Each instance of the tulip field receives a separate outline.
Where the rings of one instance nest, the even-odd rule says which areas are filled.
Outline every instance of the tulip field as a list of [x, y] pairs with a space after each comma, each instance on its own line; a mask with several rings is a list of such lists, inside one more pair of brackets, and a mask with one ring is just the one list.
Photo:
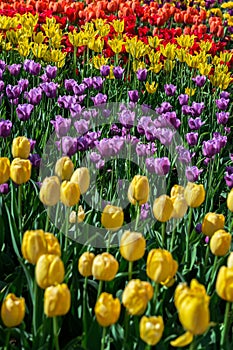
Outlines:
[[0, 0], [0, 310], [0, 350], [168, 350], [172, 349], [209, 350], [233, 350], [233, 113], [233, 1], [197, 0], [85, 0]]

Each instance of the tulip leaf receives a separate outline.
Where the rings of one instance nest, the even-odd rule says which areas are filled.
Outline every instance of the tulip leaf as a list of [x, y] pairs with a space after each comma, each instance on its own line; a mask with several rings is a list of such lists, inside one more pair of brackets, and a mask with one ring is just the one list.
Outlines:
[[15, 221], [12, 217], [8, 208], [6, 204], [5, 206], [8, 218], [8, 222], [9, 222], [11, 236], [13, 248], [14, 248], [14, 251], [18, 258], [20, 258], [20, 255], [18, 247], [16, 238], [18, 235], [18, 230], [16, 226]]

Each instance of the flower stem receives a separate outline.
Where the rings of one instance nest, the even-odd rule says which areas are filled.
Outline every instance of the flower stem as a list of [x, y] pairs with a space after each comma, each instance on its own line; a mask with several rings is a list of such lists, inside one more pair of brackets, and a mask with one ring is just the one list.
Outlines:
[[215, 256], [214, 261], [214, 262], [211, 273], [209, 283], [207, 289], [207, 295], [210, 291], [212, 286], [215, 279], [215, 275], [217, 270], [218, 256]]
[[82, 347], [86, 350], [87, 350], [87, 319], [86, 315], [87, 299], [87, 283], [88, 279], [89, 278], [85, 277], [83, 293], [83, 334]]
[[58, 330], [57, 317], [53, 317], [53, 328], [54, 342], [54, 346], [56, 350], [57, 350], [61, 349], [59, 347], [58, 334]]
[[74, 80], [76, 77], [76, 67], [77, 55], [76, 57], [77, 53], [77, 47], [74, 47], [73, 62], [73, 70]]
[[6, 333], [6, 338], [5, 343], [4, 350], [8, 350], [8, 349], [10, 338], [11, 329], [9, 328], [7, 328]]
[[193, 340], [190, 345], [189, 348], [189, 350], [195, 350], [196, 349], [196, 345], [195, 338], [193, 338]]
[[125, 311], [124, 326], [124, 337], [123, 350], [127, 350], [128, 337], [129, 331], [129, 315], [126, 309]]
[[163, 222], [161, 227], [162, 239], [162, 248], [164, 249], [166, 245], [166, 222]]
[[172, 235], [170, 243], [170, 252], [172, 253], [174, 243], [176, 231], [176, 226], [174, 226], [172, 233]]
[[33, 295], [34, 298], [33, 303], [33, 329], [34, 337], [36, 337], [37, 331], [38, 328], [36, 327], [38, 326], [37, 323], [37, 317], [38, 301], [38, 288], [36, 280], [36, 278], [34, 278], [34, 282]]
[[47, 210], [46, 222], [45, 227], [45, 232], [48, 232], [49, 222], [50, 217], [51, 207], [49, 206]]
[[186, 237], [186, 243], [185, 260], [185, 265], [187, 265], [189, 260], [189, 244], [190, 236], [192, 221], [193, 208], [190, 207], [189, 209], [189, 213], [188, 226]]
[[230, 325], [231, 317], [231, 313], [230, 309], [231, 305], [231, 302], [227, 301], [226, 304], [224, 319], [224, 325], [222, 334], [221, 339], [221, 346], [222, 348], [225, 344], [227, 340], [228, 333]]
[[100, 279], [98, 288], [97, 299], [98, 299], [102, 291], [103, 285], [103, 280], [101, 280]]
[[105, 327], [103, 327], [103, 331], [101, 341], [101, 350], [104, 350], [105, 346], [105, 340], [107, 328]]
[[128, 270], [128, 280], [130, 281], [132, 278], [133, 266], [133, 262], [131, 261], [129, 261]]
[[19, 185], [18, 188], [18, 212], [19, 226], [20, 242], [22, 241], [22, 188], [23, 190], [22, 185]]
[[70, 211], [68, 207], [67, 209], [65, 221], [65, 243], [64, 248], [65, 252], [67, 250], [68, 240], [69, 223], [69, 219]]
[[145, 350], [151, 350], [151, 347], [148, 343], [145, 348]]
[[140, 207], [138, 203], [136, 203], [136, 218], [135, 227], [135, 231], [137, 231], [139, 221], [140, 215]]

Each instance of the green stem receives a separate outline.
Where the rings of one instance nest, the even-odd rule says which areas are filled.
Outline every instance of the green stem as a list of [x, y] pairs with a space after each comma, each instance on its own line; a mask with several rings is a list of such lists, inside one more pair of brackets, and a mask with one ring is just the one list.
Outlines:
[[23, 190], [22, 185], [19, 185], [18, 188], [18, 213], [19, 225], [20, 241], [21, 243], [22, 241], [22, 188]]
[[195, 337], [194, 337], [192, 342], [191, 343], [189, 347], [189, 350], [195, 350], [196, 348], [196, 346]]
[[139, 221], [140, 215], [140, 207], [138, 203], [136, 203], [136, 218], [135, 227], [135, 231], [137, 231]]
[[210, 246], [208, 243], [206, 251], [204, 265], [206, 270], [208, 263], [209, 256], [210, 250]]
[[109, 252], [111, 243], [112, 233], [111, 231], [108, 231], [107, 234], [108, 239], [107, 244], [107, 252]]
[[145, 350], [151, 350], [151, 346], [147, 344], [145, 347]]
[[34, 337], [36, 337], [38, 326], [37, 321], [37, 317], [38, 301], [38, 288], [36, 280], [36, 278], [34, 278], [34, 282], [33, 295], [34, 298], [33, 303], [33, 329]]
[[129, 261], [128, 270], [128, 280], [130, 281], [132, 279], [133, 267], [133, 262], [131, 261]]
[[170, 243], [170, 252], [172, 253], [174, 243], [176, 232], [176, 225], [175, 225], [172, 232], [172, 235]]
[[129, 315], [126, 309], [125, 311], [124, 326], [124, 335], [123, 350], [127, 350], [128, 346], [127, 347], [128, 341], [129, 325]]
[[45, 227], [45, 232], [48, 232], [49, 222], [50, 217], [51, 207], [48, 207], [47, 210], [46, 222]]
[[185, 260], [185, 265], [187, 265], [189, 260], [189, 244], [190, 236], [192, 221], [193, 208], [190, 207], [189, 209], [189, 213], [188, 226], [186, 237], [186, 243]]
[[74, 47], [73, 63], [73, 68], [74, 80], [76, 77], [76, 67], [77, 55], [76, 57], [77, 51], [77, 47]]
[[154, 282], [154, 292], [152, 302], [152, 313], [155, 313], [156, 315], [156, 307], [159, 291], [159, 283]]
[[68, 237], [69, 223], [69, 219], [70, 211], [68, 207], [66, 210], [65, 226], [65, 242], [64, 249], [66, 252], [67, 248], [68, 242]]
[[97, 301], [102, 291], [103, 285], [103, 280], [100, 280], [99, 283], [97, 297]]
[[211, 273], [208, 286], [207, 289], [207, 293], [208, 295], [210, 291], [215, 279], [215, 275], [217, 270], [218, 256], [215, 256], [214, 261], [214, 262]]
[[86, 350], [87, 350], [87, 319], [86, 315], [87, 299], [87, 285], [88, 279], [86, 276], [85, 279], [83, 293], [83, 334], [82, 347]]
[[163, 222], [161, 227], [162, 241], [162, 247], [163, 249], [166, 248], [166, 222]]
[[104, 350], [105, 346], [105, 341], [107, 328], [105, 327], [103, 327], [103, 331], [101, 341], [101, 350]]
[[60, 350], [59, 345], [58, 334], [58, 330], [57, 317], [53, 317], [53, 328], [54, 342], [54, 346], [56, 350]]
[[223, 347], [226, 343], [229, 330], [231, 318], [231, 311], [230, 313], [231, 302], [227, 301], [226, 304], [224, 319], [224, 323], [223, 332], [221, 338], [221, 347]]
[[4, 350], [8, 350], [9, 343], [10, 339], [11, 328], [7, 328], [6, 333], [6, 338], [5, 343]]

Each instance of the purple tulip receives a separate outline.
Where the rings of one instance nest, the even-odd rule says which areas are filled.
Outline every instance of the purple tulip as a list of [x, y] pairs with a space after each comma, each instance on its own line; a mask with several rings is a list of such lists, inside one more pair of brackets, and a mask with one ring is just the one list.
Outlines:
[[32, 104], [19, 104], [16, 109], [17, 117], [18, 115], [19, 120], [24, 121], [29, 120], [30, 117], [34, 107]]
[[9, 120], [0, 119], [0, 137], [5, 137], [3, 138], [10, 136], [11, 131], [12, 127], [12, 122]]
[[40, 167], [41, 161], [41, 156], [40, 158], [39, 154], [31, 154], [29, 157], [29, 159], [33, 167], [38, 168]]
[[39, 87], [35, 88], [33, 88], [27, 92], [24, 93], [24, 97], [27, 99], [30, 104], [36, 105], [40, 103], [42, 99], [42, 89]]
[[202, 75], [198, 75], [194, 78], [191, 79], [195, 82], [195, 83], [197, 87], [203, 87], [206, 81], [206, 76]]
[[0, 193], [3, 194], [7, 194], [9, 191], [9, 187], [8, 183], [4, 183], [0, 185]]
[[57, 68], [58, 67], [49, 65], [47, 66], [46, 66], [45, 70], [46, 74], [49, 79], [55, 79], [57, 75]]
[[202, 224], [200, 223], [198, 223], [195, 228], [196, 232], [200, 234], [201, 232], [202, 234]]
[[230, 189], [233, 188], [233, 167], [231, 166], [227, 166], [226, 169], [226, 175], [224, 177], [226, 184]]
[[156, 113], [159, 114], [165, 113], [171, 110], [172, 109], [172, 105], [168, 102], [167, 103], [166, 101], [162, 103], [160, 107], [155, 108]]
[[82, 94], [84, 94], [84, 93], [87, 88], [86, 84], [82, 84], [84, 83], [80, 84], [74, 84], [73, 87], [73, 92], [74, 94], [79, 96], [79, 97], [83, 95], [84, 96], [87, 96]]
[[135, 102], [137, 102], [139, 98], [138, 90], [132, 90], [128, 91], [128, 94], [130, 101]]
[[59, 96], [57, 102], [60, 108], [70, 109], [72, 105], [76, 103], [76, 97], [74, 96], [66, 95], [62, 95], [64, 96]]
[[219, 100], [218, 98], [215, 102], [218, 108], [219, 109], [225, 111], [228, 107], [228, 105], [230, 101], [229, 99], [221, 98]]
[[220, 94], [220, 98], [227, 99], [229, 99], [230, 95], [230, 93], [226, 91], [222, 91]]
[[4, 79], [3, 78], [3, 73], [4, 73], [2, 69], [0, 69], [0, 80]]
[[0, 69], [4, 72], [7, 66], [7, 64], [2, 60], [0, 60]]
[[147, 69], [140, 69], [136, 72], [137, 78], [138, 80], [143, 82], [144, 81], [146, 80], [147, 76]]
[[134, 126], [135, 116], [135, 112], [130, 112], [132, 111], [125, 109], [127, 110], [123, 110], [120, 114], [119, 112], [119, 120], [120, 122], [124, 127], [129, 129], [133, 127]]
[[189, 97], [190, 96], [186, 94], [182, 94], [178, 96], [178, 99], [181, 106], [189, 104], [188, 103]]
[[105, 104], [107, 101], [107, 96], [106, 94], [98, 93], [95, 97], [91, 97], [92, 100], [95, 106], [97, 106], [101, 104]]
[[170, 162], [168, 158], [167, 157], [164, 157], [160, 158], [147, 158], [146, 161], [146, 166], [147, 170], [151, 173], [155, 173], [160, 176], [163, 176], [169, 173], [170, 169]]
[[89, 121], [83, 120], [85, 119], [81, 119], [78, 121], [74, 122], [74, 126], [78, 134], [84, 134], [88, 131], [89, 127]]
[[29, 83], [28, 79], [20, 79], [18, 82], [18, 84], [21, 88], [22, 92], [26, 91], [29, 85]]
[[70, 113], [72, 118], [78, 118], [81, 114], [82, 113], [83, 107], [81, 107], [81, 105], [77, 103], [75, 103], [71, 105], [69, 109]]
[[85, 78], [83, 79], [83, 83], [88, 87], [86, 88], [90, 88], [89, 89], [93, 87], [93, 79], [90, 77]]
[[64, 85], [65, 89], [69, 92], [73, 92], [73, 87], [77, 85], [78, 85], [76, 81], [73, 79], [65, 79], [64, 81]]
[[13, 65], [8, 65], [7, 67], [11, 75], [16, 76], [19, 74], [22, 66], [21, 64], [11, 64]]
[[34, 148], [36, 144], [36, 140], [30, 139], [29, 138], [30, 146], [30, 152], [33, 152]]
[[177, 88], [175, 85], [171, 84], [165, 84], [164, 87], [165, 92], [167, 96], [174, 96], [175, 93]]
[[185, 173], [186, 175], [187, 180], [191, 182], [196, 182], [198, 180], [199, 176], [202, 172], [204, 170], [200, 169], [200, 170], [195, 166], [188, 166], [186, 169]]
[[108, 65], [104, 65], [100, 67], [100, 71], [101, 75], [105, 77], [109, 75], [110, 73], [110, 66]]
[[197, 145], [198, 139], [198, 133], [192, 132], [188, 133], [187, 132], [186, 137], [185, 135], [187, 141], [190, 146], [194, 146]]
[[138, 156], [142, 156], [143, 157], [147, 155], [147, 146], [146, 144], [138, 143], [136, 146], [136, 152]]
[[148, 203], [144, 203], [146, 204], [141, 205], [140, 210], [140, 220], [146, 220], [149, 214], [150, 210], [150, 205]]
[[57, 137], [59, 138], [64, 136], [67, 135], [68, 132], [70, 128], [71, 124], [71, 119], [67, 119], [62, 117], [63, 116], [58, 115], [56, 117], [55, 115], [55, 120], [50, 121], [53, 126], [54, 126]]
[[113, 68], [113, 73], [115, 78], [118, 79], [122, 79], [124, 71], [124, 69], [119, 66], [117, 66]]
[[193, 102], [191, 106], [191, 115], [194, 117], [199, 117], [204, 109], [205, 107], [203, 102], [199, 103]]
[[46, 83], [41, 83], [40, 85], [43, 91], [48, 98], [54, 98], [56, 97], [57, 87], [58, 89], [58, 84], [53, 82], [48, 82]]
[[204, 122], [202, 122], [201, 118], [198, 117], [194, 119], [192, 118], [191, 117], [188, 121], [189, 128], [192, 130], [196, 130], [200, 129], [200, 127], [204, 124], [206, 123]]
[[74, 155], [77, 151], [77, 138], [72, 138], [74, 137], [65, 136], [67, 137], [62, 137], [61, 141], [62, 151], [64, 155], [70, 156]]
[[195, 154], [191, 154], [189, 150], [188, 150], [182, 146], [177, 146], [176, 149], [178, 153], [178, 160], [182, 163], [187, 165], [191, 163], [191, 160], [194, 155]]
[[175, 132], [170, 129], [166, 128], [158, 128], [155, 133], [156, 137], [163, 145], [168, 146], [172, 143], [173, 137], [175, 133]]
[[92, 82], [93, 80], [93, 87], [94, 89], [99, 91], [102, 90], [103, 86], [104, 79], [101, 78], [103, 77], [98, 76], [97, 77], [93, 77]]
[[89, 157], [91, 162], [94, 163], [98, 163], [99, 162], [101, 158], [100, 154], [99, 154], [96, 152], [91, 152]]
[[105, 164], [105, 160], [101, 159], [94, 165], [96, 165], [96, 169], [100, 170], [101, 169], [103, 168]]
[[18, 85], [13, 86], [9, 84], [6, 87], [6, 94], [9, 100], [13, 100], [18, 98], [20, 95], [22, 91], [21, 87]]
[[217, 143], [216, 140], [212, 139], [213, 140], [203, 141], [202, 152], [205, 157], [210, 158], [211, 158], [219, 152], [219, 148]]
[[24, 62], [24, 68], [26, 71], [27, 72], [35, 76], [39, 75], [41, 68], [41, 64], [36, 62], [35, 61], [26, 59]]
[[218, 124], [226, 125], [228, 121], [230, 114], [229, 112], [224, 112], [224, 111], [222, 112], [218, 112], [216, 113], [217, 119]]
[[182, 114], [187, 115], [191, 115], [192, 114], [192, 110], [191, 106], [187, 105], [182, 105], [181, 112], [182, 110]]
[[4, 88], [5, 85], [3, 81], [0, 80], [0, 92], [2, 92]]
[[151, 117], [146, 116], [142, 116], [139, 121], [137, 125], [137, 130], [139, 133], [140, 134], [145, 134], [147, 128], [151, 125], [155, 126], [154, 125], [154, 123], [151, 118]]

